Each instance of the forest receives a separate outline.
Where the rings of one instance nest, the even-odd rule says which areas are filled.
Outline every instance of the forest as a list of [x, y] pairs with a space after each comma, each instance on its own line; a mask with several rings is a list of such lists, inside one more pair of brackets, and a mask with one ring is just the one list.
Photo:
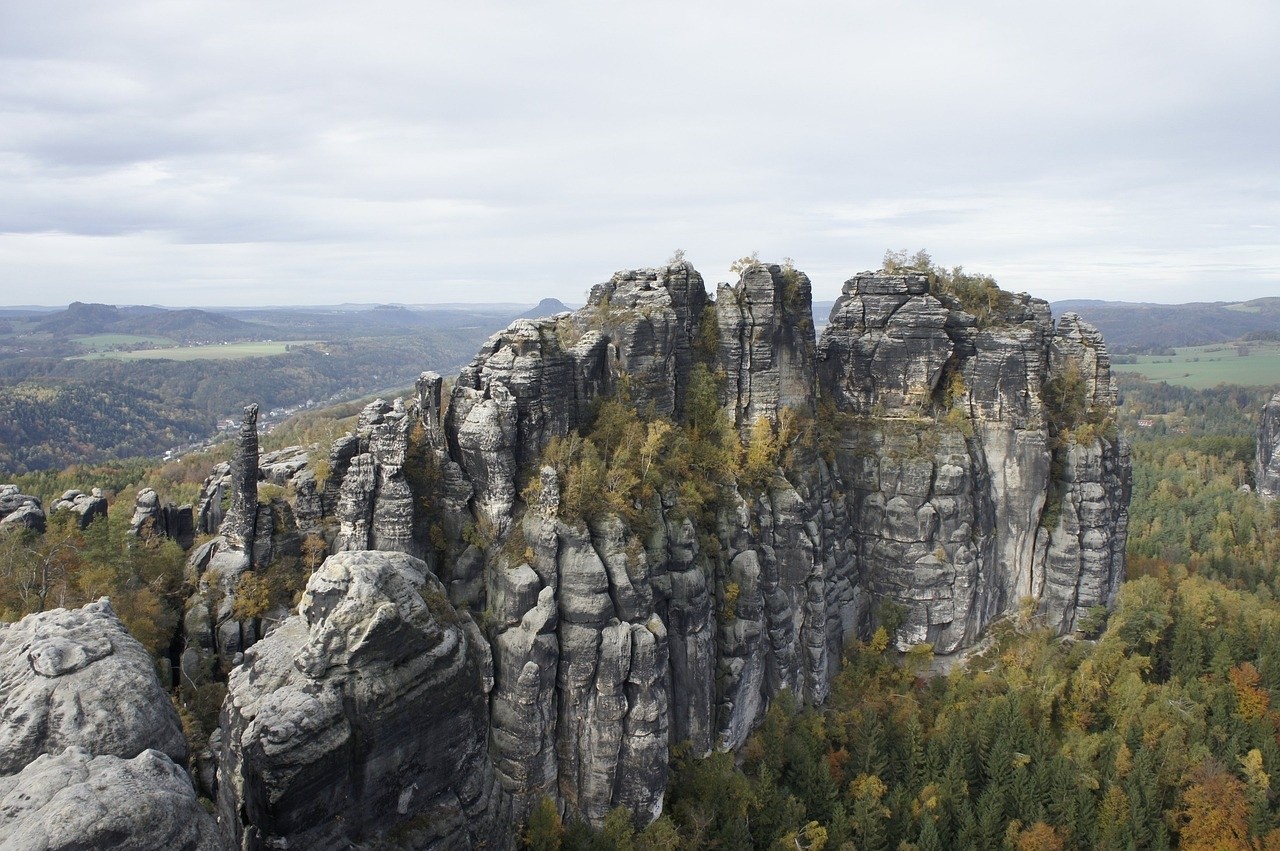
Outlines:
[[[519, 833], [524, 847], [542, 849], [964, 849], [1280, 849], [1280, 510], [1250, 492], [1253, 435], [1264, 389], [1226, 387], [1204, 392], [1124, 379], [1121, 429], [1133, 440], [1134, 486], [1128, 547], [1130, 573], [1112, 613], [1097, 608], [1079, 633], [1060, 639], [1039, 623], [1031, 606], [1001, 623], [961, 666], [937, 665], [927, 644], [899, 654], [890, 640], [894, 612], [880, 612], [882, 629], [847, 649], [828, 703], [805, 708], [783, 693], [740, 754], [694, 755], [685, 744], [673, 746], [674, 769], [662, 817], [640, 830], [621, 809], [599, 830], [561, 819], [547, 800]], [[216, 456], [202, 455], [161, 466], [134, 460], [16, 477], [23, 491], [47, 496], [92, 483], [114, 495], [110, 515], [81, 532], [67, 516], [54, 518], [45, 537], [17, 534], [0, 537], [0, 610], [6, 620], [56, 605], [78, 605], [106, 594], [173, 683], [168, 644], [188, 596], [182, 552], [169, 542], [134, 542], [125, 535], [133, 492], [146, 485], [175, 500], [190, 500]], [[778, 447], [751, 440], [736, 460], [717, 430], [693, 419], [687, 434], [625, 434], [630, 418], [616, 405], [605, 407], [591, 439], [552, 450], [570, 485], [567, 496], [587, 512], [687, 462], [765, 470], [777, 461]], [[196, 746], [215, 722], [223, 687], [175, 685], [175, 699]], [[330, 439], [349, 422], [310, 413], [264, 441], [264, 449], [289, 442]], [[313, 565], [295, 560], [272, 573], [261, 595], [288, 601]], [[618, 467], [645, 472], [622, 483], [601, 478], [607, 460], [631, 445], [637, 455]]]

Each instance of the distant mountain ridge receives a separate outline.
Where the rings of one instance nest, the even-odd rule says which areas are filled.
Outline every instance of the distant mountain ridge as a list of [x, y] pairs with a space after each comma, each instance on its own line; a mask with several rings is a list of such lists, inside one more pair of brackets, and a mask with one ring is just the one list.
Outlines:
[[221, 314], [193, 308], [172, 310], [154, 307], [119, 307], [105, 304], [74, 302], [65, 309], [42, 317], [36, 325], [40, 331], [60, 335], [116, 333], [167, 337], [180, 340], [241, 338], [269, 333], [268, 329]]
[[1202, 302], [1182, 304], [1165, 304], [1078, 299], [1053, 302], [1051, 306], [1055, 317], [1073, 311], [1101, 331], [1113, 353], [1228, 342], [1248, 337], [1260, 338], [1280, 335], [1280, 297], [1265, 297], [1242, 302]]

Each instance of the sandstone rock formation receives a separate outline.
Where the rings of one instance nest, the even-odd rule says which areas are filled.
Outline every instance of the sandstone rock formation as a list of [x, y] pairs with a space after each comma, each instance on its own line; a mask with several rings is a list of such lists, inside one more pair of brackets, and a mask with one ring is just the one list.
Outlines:
[[188, 750], [175, 709], [157, 679], [150, 655], [128, 633], [105, 599], [76, 610], [57, 609], [31, 615], [14, 624], [0, 624], [0, 845], [7, 849], [170, 848], [209, 851], [217, 848], [215, 823], [198, 803], [191, 781], [183, 768]]
[[[490, 749], [499, 780], [520, 813], [545, 794], [594, 824], [620, 804], [647, 821], [660, 810], [669, 742], [690, 741], [697, 752], [740, 745], [780, 688], [813, 702], [824, 700], [844, 643], [892, 616], [899, 647], [927, 641], [944, 654], [974, 643], [994, 619], [1033, 599], [1047, 622], [1067, 632], [1090, 606], [1109, 603], [1123, 577], [1129, 455], [1111, 425], [1115, 395], [1102, 339], [1073, 315], [1054, 324], [1044, 301], [990, 289], [976, 305], [919, 274], [864, 273], [847, 282], [821, 341], [814, 339], [808, 277], [789, 267], [754, 264], [710, 301], [694, 268], [678, 262], [663, 269], [621, 272], [592, 291], [588, 305], [575, 314], [515, 323], [489, 341], [460, 376], [442, 417], [437, 381], [419, 388], [418, 412], [442, 475], [434, 495], [452, 543], [441, 569], [456, 603], [483, 606], [494, 615], [490, 635], [495, 663]], [[550, 441], [589, 424], [595, 400], [623, 391], [647, 415], [681, 419], [694, 366], [700, 362], [722, 377], [721, 402], [745, 442], [756, 423], [818, 418], [828, 449], [803, 448], [763, 486], [741, 485], [721, 503], [711, 527], [696, 528], [674, 493], [643, 509], [651, 519], [640, 529], [615, 516], [589, 520], [560, 516], [556, 471], [536, 467]], [[482, 575], [482, 595], [466, 578]]]
[[197, 801], [186, 772], [160, 751], [146, 750], [130, 760], [114, 756], [93, 756], [84, 748], [72, 746], [57, 756], [42, 755], [14, 776], [0, 777], [0, 846], [13, 851], [79, 851], [83, 849], [111, 848], [126, 851], [220, 851], [215, 822]]
[[[988, 288], [953, 287], [924, 272], [862, 273], [847, 281], [820, 341], [814, 334], [809, 278], [789, 265], [751, 264], [711, 300], [695, 268], [681, 261], [662, 268], [620, 272], [594, 290], [576, 313], [516, 321], [489, 340], [447, 393], [441, 376], [424, 373], [411, 400], [367, 405], [354, 431], [328, 448], [295, 447], [258, 458], [256, 437], [243, 430], [238, 461], [210, 477], [198, 517], [206, 530], [231, 492], [221, 541], [192, 555], [193, 566], [246, 571], [265, 565], [302, 533], [320, 535], [334, 553], [312, 577], [299, 612], [266, 638], [222, 612], [193, 607], [186, 634], [230, 664], [245, 650], [245, 665], [232, 671], [218, 779], [225, 840], [239, 848], [410, 840], [422, 846], [510, 841], [493, 825], [518, 823], [544, 796], [593, 825], [621, 805], [643, 825], [661, 811], [671, 745], [689, 741], [695, 753], [740, 746], [784, 688], [808, 704], [825, 700], [846, 643], [888, 625], [899, 649], [926, 642], [946, 654], [974, 644], [996, 618], [1028, 606], [1060, 633], [1072, 630], [1089, 607], [1110, 604], [1123, 577], [1129, 479], [1129, 451], [1114, 429], [1115, 390], [1103, 339], [1072, 313], [1054, 323], [1045, 301]], [[710, 404], [750, 453], [757, 434], [780, 443], [767, 469], [720, 484], [715, 499], [693, 506], [680, 481], [668, 482], [621, 510], [567, 511], [571, 485], [545, 457], [552, 442], [591, 428], [603, 399], [624, 397], [643, 418], [682, 428], [695, 404], [705, 407], [707, 380], [715, 385]], [[257, 481], [287, 486], [288, 498], [273, 496], [255, 510]], [[463, 609], [482, 614], [483, 635]]]
[[340, 847], [379, 840], [415, 847], [495, 847], [504, 835], [493, 819], [499, 809], [485, 748], [487, 733], [486, 695], [493, 676], [488, 648], [469, 619], [454, 612], [441, 585], [418, 558], [395, 552], [342, 552], [330, 557], [310, 580], [298, 613], [246, 654], [246, 663], [232, 672], [223, 721], [224, 743], [219, 766], [219, 806], [224, 840], [228, 847]]
[[1257, 439], [1257, 448], [1255, 466], [1255, 479], [1258, 492], [1267, 498], [1273, 499], [1280, 495], [1280, 393], [1276, 393], [1263, 408]]
[[60, 499], [53, 502], [51, 508], [52, 512], [67, 511], [76, 514], [78, 527], [83, 530], [97, 518], [107, 516], [107, 501], [99, 488], [93, 488], [90, 494], [77, 490], [69, 490], [63, 493]]
[[57, 609], [30, 615], [13, 624], [0, 624], [0, 769], [0, 774], [14, 774], [42, 754], [58, 754], [70, 746], [82, 746], [93, 754], [131, 758], [151, 747], [184, 764], [188, 750], [176, 713], [156, 675], [151, 658], [144, 648], [128, 633], [105, 598], [76, 610]]
[[46, 527], [46, 516], [39, 498], [21, 493], [17, 485], [5, 484], [0, 486], [0, 529], [15, 529], [22, 528], [43, 533]]
[[188, 503], [177, 507], [171, 502], [162, 502], [155, 489], [145, 488], [138, 492], [128, 534], [143, 540], [155, 538], [167, 538], [173, 540], [185, 550], [190, 549], [194, 542], [195, 532], [193, 507]]

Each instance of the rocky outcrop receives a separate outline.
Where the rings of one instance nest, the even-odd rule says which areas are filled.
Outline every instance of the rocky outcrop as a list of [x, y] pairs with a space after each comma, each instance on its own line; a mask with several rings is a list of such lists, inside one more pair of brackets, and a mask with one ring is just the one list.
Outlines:
[[406, 847], [497, 847], [505, 835], [494, 819], [502, 804], [494, 795], [492, 770], [486, 756], [487, 698], [492, 672], [488, 648], [469, 618], [456, 612], [424, 562], [399, 552], [345, 552], [332, 555], [310, 579], [298, 613], [246, 654], [245, 664], [232, 672], [223, 716], [224, 744], [219, 766], [219, 810], [225, 841], [230, 848], [341, 847], [380, 840]]
[[214, 822], [200, 805], [184, 768], [188, 749], [176, 711], [158, 680], [149, 653], [127, 632], [105, 599], [76, 610], [57, 609], [31, 615], [14, 624], [0, 624], [0, 815], [0, 843], [6, 849], [74, 849], [104, 847], [135, 849], [170, 848], [206, 851], [217, 848]]
[[719, 362], [726, 371], [726, 396], [736, 426], [751, 426], [760, 416], [774, 422], [785, 409], [812, 411], [816, 400], [815, 349], [811, 287], [808, 277], [791, 267], [757, 264], [745, 270], [736, 286], [721, 283], [715, 303], [719, 342]]
[[341, 451], [335, 444], [335, 460], [339, 461], [340, 484], [338, 501], [335, 511], [340, 527], [334, 547], [336, 551], [383, 550], [422, 554], [414, 539], [414, 500], [405, 473], [412, 419], [407, 415], [403, 399], [392, 404], [376, 399], [360, 413], [355, 434], [342, 442]]
[[[585, 308], [536, 320], [520, 319], [489, 340], [449, 391], [440, 375], [423, 373], [412, 400], [366, 405], [353, 431], [327, 447], [294, 447], [258, 457], [255, 435], [243, 430], [237, 461], [211, 476], [199, 506], [202, 529], [217, 519], [223, 535], [192, 555], [193, 574], [214, 566], [223, 585], [220, 610], [193, 605], [186, 624], [188, 641], [232, 670], [219, 772], [219, 806], [227, 843], [244, 848], [398, 842], [427, 847], [511, 842], [495, 825], [518, 823], [546, 796], [566, 814], [597, 825], [621, 805], [642, 825], [660, 814], [672, 744], [688, 742], [695, 753], [738, 748], [784, 689], [808, 705], [825, 701], [846, 644], [885, 626], [900, 650], [924, 642], [947, 654], [975, 644], [999, 616], [1030, 609], [1059, 632], [1069, 632], [1090, 607], [1110, 604], [1123, 577], [1129, 479], [1129, 452], [1114, 428], [1115, 389], [1101, 336], [1071, 313], [1055, 325], [1046, 302], [983, 285], [961, 286], [921, 272], [860, 274], [847, 281], [820, 341], [814, 334], [809, 278], [789, 265], [752, 263], [711, 301], [694, 267], [681, 261], [662, 268], [620, 272], [592, 290]], [[688, 441], [699, 428], [740, 440], [743, 475], [727, 470], [714, 498], [689, 494], [690, 481], [662, 481], [624, 507], [582, 509], [546, 452], [573, 453], [575, 432], [591, 430], [605, 398], [623, 400], [647, 422], [663, 418]], [[335, 551], [311, 579], [299, 612], [273, 631], [230, 618], [228, 580], [295, 551], [303, 534]]]
[[14, 774], [43, 754], [58, 754], [70, 747], [81, 746], [94, 755], [112, 755], [128, 759], [153, 748], [184, 764], [188, 748], [176, 713], [156, 675], [151, 658], [144, 648], [128, 633], [105, 598], [76, 610], [57, 609], [30, 615], [13, 624], [0, 624], [0, 759], [0, 774]]
[[172, 540], [185, 550], [190, 549], [194, 543], [195, 531], [193, 506], [188, 503], [177, 507], [171, 502], [162, 502], [160, 497], [154, 489], [144, 488], [136, 495], [134, 511], [127, 534], [143, 541], [164, 538]]
[[257, 488], [258, 484], [258, 444], [257, 425], [258, 405], [252, 404], [245, 406], [236, 446], [237, 450], [230, 464], [231, 489], [230, 505], [219, 527], [219, 533], [227, 540], [227, 548], [247, 552], [252, 551], [258, 514]]
[[17, 485], [5, 484], [0, 486], [0, 530], [9, 529], [26, 529], [41, 533], [46, 530], [46, 516], [39, 498], [21, 493]]
[[65, 511], [75, 514], [78, 527], [82, 530], [87, 528], [98, 517], [106, 518], [108, 505], [101, 489], [95, 487], [89, 494], [78, 490], [69, 490], [63, 493], [60, 499], [53, 502], [51, 509], [54, 513]]
[[[585, 309], [542, 321], [518, 321], [491, 339], [461, 375], [442, 416], [438, 379], [419, 386], [418, 412], [441, 473], [435, 493], [450, 543], [441, 571], [483, 576], [483, 585], [449, 582], [454, 598], [493, 613], [490, 637], [495, 663], [490, 748], [498, 779], [520, 813], [545, 794], [593, 824], [621, 804], [645, 821], [660, 811], [668, 742], [690, 741], [697, 752], [740, 745], [782, 688], [812, 703], [825, 699], [845, 641], [891, 623], [900, 648], [927, 641], [944, 654], [975, 643], [994, 619], [1032, 600], [1046, 621], [1067, 632], [1090, 606], [1109, 603], [1123, 575], [1129, 456], [1110, 423], [1116, 400], [1105, 349], [1097, 333], [1072, 315], [1054, 325], [1046, 302], [997, 290], [951, 291], [922, 273], [863, 273], [847, 282], [821, 341], [814, 339], [809, 278], [789, 267], [753, 263], [711, 303], [693, 267], [681, 262], [664, 269], [621, 272], [594, 289]], [[674, 491], [636, 508], [651, 520], [637, 526], [617, 517], [562, 517], [556, 470], [536, 466], [549, 442], [589, 424], [595, 399], [621, 394], [646, 415], [682, 419], [698, 362], [721, 381], [721, 402], [745, 443], [761, 421], [775, 433], [815, 420], [820, 439], [794, 445], [786, 467], [721, 497], [714, 521], [695, 527]]]
[[1275, 499], [1280, 493], [1280, 393], [1276, 393], [1263, 408], [1258, 432], [1255, 468], [1255, 480], [1258, 493], [1269, 499]]
[[93, 756], [87, 749], [73, 746], [56, 756], [42, 755], [14, 776], [0, 777], [0, 845], [13, 851], [76, 851], [93, 848], [111, 848], [126, 851], [151, 851], [162, 848], [174, 851], [220, 851], [215, 822], [197, 800], [186, 772], [161, 751], [146, 750], [129, 760], [114, 756]]

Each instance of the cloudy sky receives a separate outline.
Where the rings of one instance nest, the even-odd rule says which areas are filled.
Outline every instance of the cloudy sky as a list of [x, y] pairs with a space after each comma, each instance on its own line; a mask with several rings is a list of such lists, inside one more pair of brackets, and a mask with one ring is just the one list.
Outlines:
[[582, 300], [588, 287], [620, 268], [659, 264], [681, 247], [711, 283], [728, 279], [731, 260], [757, 250], [763, 260], [790, 257], [815, 280], [816, 298], [834, 298], [845, 277], [878, 264], [886, 248], [927, 248], [940, 262], [993, 273], [1005, 287], [1055, 299], [1081, 297], [1174, 302], [1280, 296], [1280, 5], [1271, 0], [1031, 3], [1020, 0], [829, 2], [410, 2], [74, 2], [0, 0], [0, 304], [61, 304], [72, 300], [179, 305], [290, 303]]

